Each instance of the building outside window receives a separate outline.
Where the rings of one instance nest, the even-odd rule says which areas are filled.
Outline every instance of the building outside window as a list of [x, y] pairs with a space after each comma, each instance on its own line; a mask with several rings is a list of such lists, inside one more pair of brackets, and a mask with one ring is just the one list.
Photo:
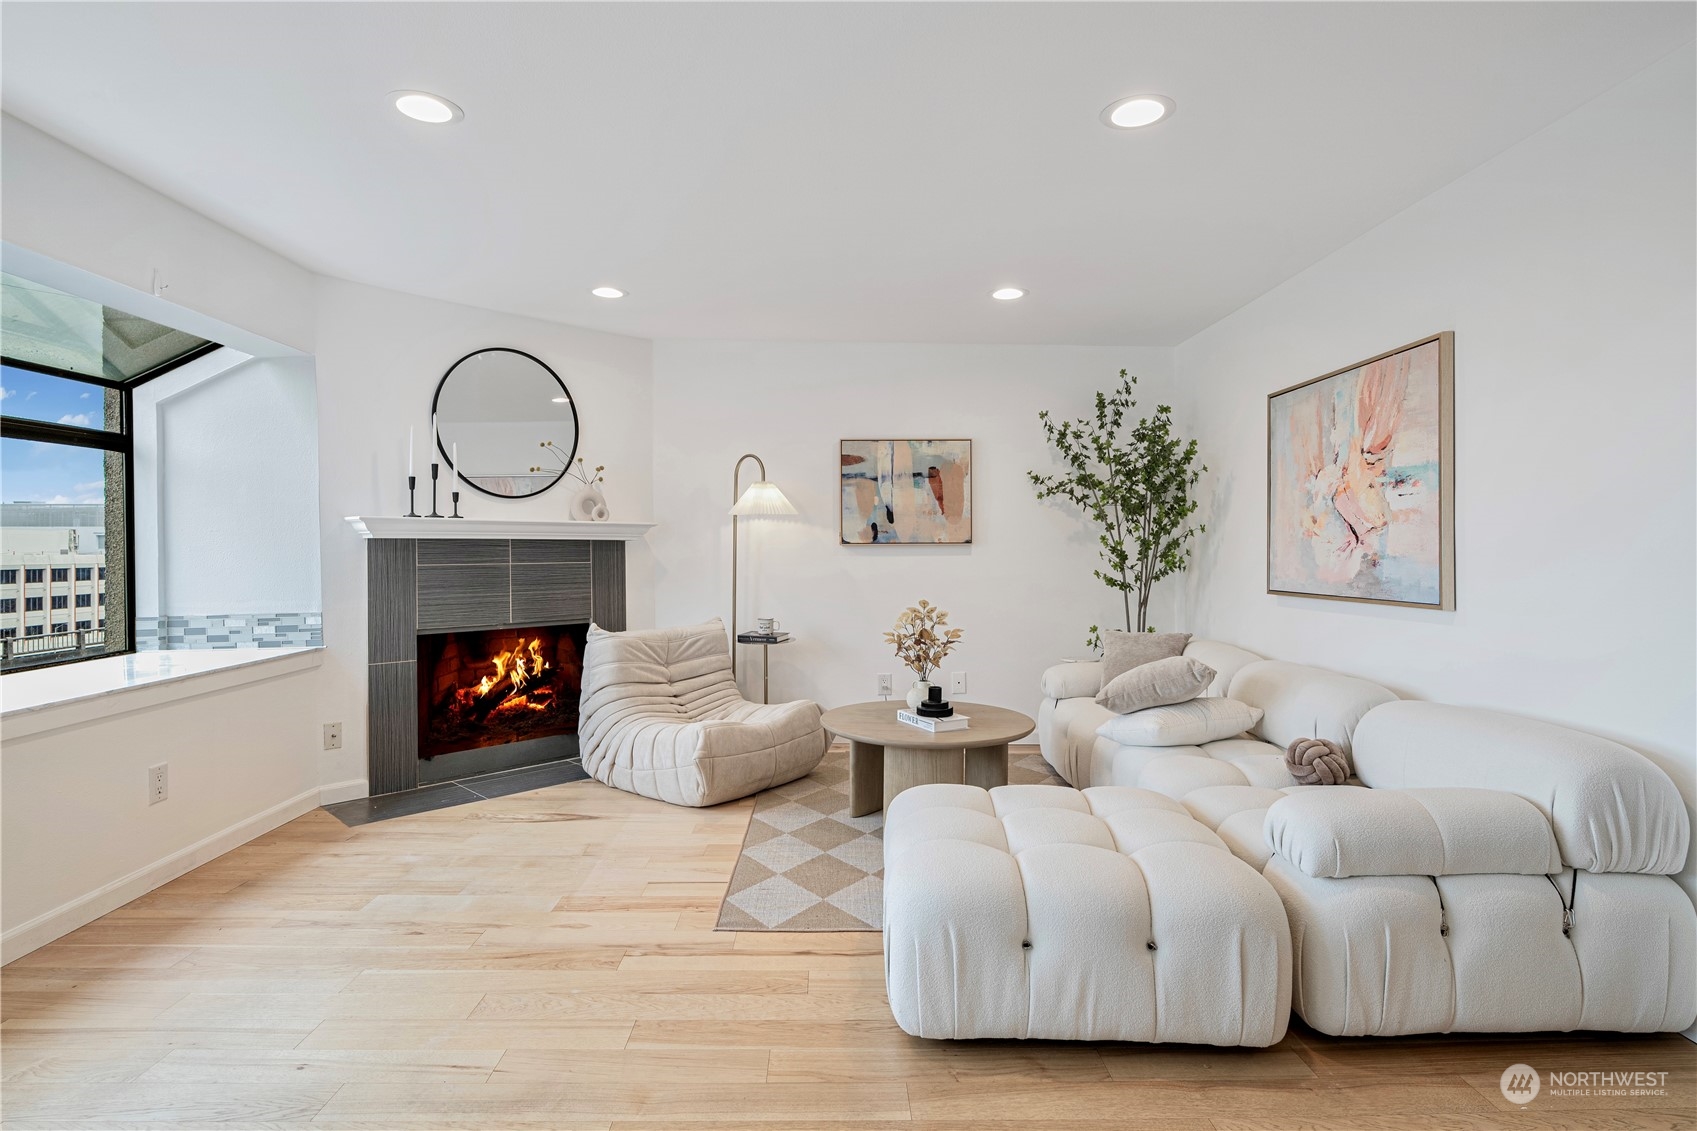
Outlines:
[[0, 598], [0, 614], [13, 613], [17, 611], [17, 598]]
[[[131, 525], [133, 388], [220, 347], [217, 343], [9, 274], [0, 276], [0, 498], [0, 584], [15, 584], [21, 570], [23, 610], [5, 609], [0, 629], [12, 629], [0, 651], [0, 672], [134, 651], [134, 616], [130, 590], [135, 564]], [[68, 621], [53, 621], [50, 636], [42, 596], [51, 596], [53, 609], [66, 609], [75, 594], [77, 608], [103, 606], [113, 610], [95, 629], [80, 621], [74, 634]], [[30, 585], [67, 584], [71, 592], [30, 594]]]

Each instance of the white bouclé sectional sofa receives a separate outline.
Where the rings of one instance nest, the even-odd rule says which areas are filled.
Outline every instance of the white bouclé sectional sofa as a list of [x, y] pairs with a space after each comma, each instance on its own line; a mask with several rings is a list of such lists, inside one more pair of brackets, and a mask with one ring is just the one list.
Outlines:
[[[1311, 1027], [1335, 1035], [1382, 1035], [1458, 1031], [1679, 1031], [1697, 1020], [1697, 910], [1673, 880], [1689, 851], [1690, 819], [1674, 784], [1653, 762], [1617, 743], [1552, 724], [1487, 710], [1403, 700], [1367, 680], [1258, 657], [1220, 642], [1193, 641], [1185, 652], [1219, 673], [1207, 693], [1239, 699], [1263, 713], [1249, 734], [1198, 746], [1128, 747], [1098, 733], [1116, 717], [1096, 702], [1100, 664], [1062, 664], [1045, 673], [1038, 729], [1044, 756], [1075, 787], [1135, 787], [1173, 799], [1273, 886], [1288, 915], [1293, 957], [1293, 1008]], [[1282, 751], [1293, 739], [1329, 738], [1351, 754], [1356, 776], [1348, 786], [1298, 786], [1285, 768]]]

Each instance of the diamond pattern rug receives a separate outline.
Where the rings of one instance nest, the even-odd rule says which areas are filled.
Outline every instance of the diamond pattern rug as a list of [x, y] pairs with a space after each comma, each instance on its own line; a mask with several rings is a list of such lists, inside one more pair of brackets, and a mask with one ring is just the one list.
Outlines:
[[[880, 931], [882, 927], [883, 811], [856, 818], [849, 815], [848, 754], [845, 746], [834, 746], [810, 775], [758, 795], [750, 826], [721, 907], [716, 929], [755, 932]], [[1025, 784], [1062, 784], [1035, 747], [1014, 747], [1010, 752], [1009, 782]]]

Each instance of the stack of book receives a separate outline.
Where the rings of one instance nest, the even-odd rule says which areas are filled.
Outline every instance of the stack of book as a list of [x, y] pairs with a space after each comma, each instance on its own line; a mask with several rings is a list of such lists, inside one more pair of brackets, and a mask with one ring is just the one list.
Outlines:
[[770, 633], [753, 632], [739, 633], [737, 637], [738, 642], [748, 644], [778, 644], [790, 640], [791, 633], [785, 631]]
[[933, 733], [967, 729], [968, 725], [968, 716], [956, 713], [946, 717], [926, 717], [905, 709], [898, 709], [896, 717], [899, 722]]

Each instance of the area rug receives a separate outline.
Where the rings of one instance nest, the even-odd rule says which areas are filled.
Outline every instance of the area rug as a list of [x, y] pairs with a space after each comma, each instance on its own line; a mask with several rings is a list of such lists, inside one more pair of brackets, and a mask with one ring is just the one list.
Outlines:
[[[856, 818], [849, 815], [848, 754], [845, 746], [834, 746], [809, 776], [758, 795], [743, 846], [720, 908], [716, 929], [758, 932], [880, 931], [882, 927], [883, 811]], [[1062, 784], [1035, 747], [1014, 747], [1010, 752], [1009, 782], [1023, 784]]]

